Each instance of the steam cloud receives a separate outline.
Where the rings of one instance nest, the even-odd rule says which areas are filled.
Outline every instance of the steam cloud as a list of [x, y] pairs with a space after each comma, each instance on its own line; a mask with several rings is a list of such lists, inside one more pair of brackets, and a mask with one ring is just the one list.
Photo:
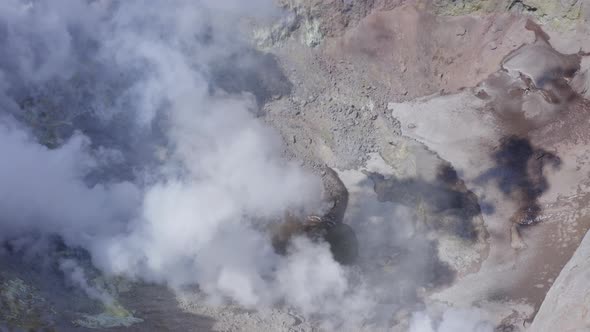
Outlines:
[[[282, 216], [286, 209], [317, 208], [321, 189], [318, 179], [281, 159], [281, 138], [255, 118], [256, 103], [249, 94], [229, 94], [215, 86], [209, 63], [239, 52], [247, 46], [234, 27], [239, 15], [272, 14], [266, 1], [96, 1], [26, 1], [10, 0], [0, 3], [0, 100], [2, 107], [0, 130], [0, 151], [5, 159], [0, 165], [0, 222], [2, 241], [26, 234], [60, 235], [68, 245], [87, 248], [95, 265], [105, 272], [166, 284], [176, 288], [196, 284], [211, 297], [232, 300], [249, 307], [270, 305], [284, 300], [305, 312], [321, 312], [325, 301], [340, 301], [350, 291], [345, 271], [332, 260], [327, 247], [300, 243], [289, 260], [279, 259], [271, 248], [264, 226]], [[83, 285], [78, 269], [65, 262], [61, 270], [74, 272], [74, 280]]]
[[481, 311], [474, 309], [450, 309], [444, 312], [438, 324], [434, 324], [433, 320], [426, 313], [417, 313], [413, 315], [410, 327], [409, 332], [453, 332], [457, 331], [482, 332], [493, 332], [494, 328], [492, 324], [487, 321]]
[[[297, 238], [288, 257], [278, 257], [272, 249], [265, 228], [282, 217], [286, 210], [312, 210], [320, 208], [321, 181], [296, 166], [281, 159], [281, 138], [256, 118], [257, 101], [249, 93], [229, 93], [220, 88], [211, 64], [222, 59], [235, 59], [249, 47], [238, 32], [242, 16], [275, 15], [270, 0], [243, 1], [239, 0], [112, 1], [108, 0], [3, 0], [0, 5], [0, 151], [4, 159], [0, 164], [0, 242], [34, 234], [42, 237], [58, 234], [68, 245], [82, 247], [90, 252], [94, 264], [105, 273], [165, 284], [177, 289], [196, 284], [213, 300], [231, 300], [248, 307], [263, 307], [285, 302], [307, 316], [319, 314], [354, 327], [378, 311], [374, 294], [360, 281], [352, 283], [351, 272], [334, 262], [327, 246]], [[59, 266], [73, 282], [104, 303], [112, 301], [108, 294], [87, 284], [83, 273], [75, 261], [65, 260]], [[415, 318], [412, 332], [435, 331], [427, 316]]]

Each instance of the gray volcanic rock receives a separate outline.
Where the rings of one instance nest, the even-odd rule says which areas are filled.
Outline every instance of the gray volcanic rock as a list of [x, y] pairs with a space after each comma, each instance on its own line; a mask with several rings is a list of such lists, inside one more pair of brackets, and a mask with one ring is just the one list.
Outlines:
[[529, 330], [536, 332], [569, 331], [586, 331], [590, 330], [590, 287], [587, 286], [590, 279], [590, 232], [585, 237], [575, 254], [565, 266], [553, 285], [550, 289]]

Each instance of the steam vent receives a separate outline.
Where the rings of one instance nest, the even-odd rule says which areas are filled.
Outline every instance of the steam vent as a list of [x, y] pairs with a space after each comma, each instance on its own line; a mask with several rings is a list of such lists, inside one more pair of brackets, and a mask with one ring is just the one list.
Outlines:
[[590, 332], [590, 142], [590, 0], [0, 0], [0, 332], [123, 331], [343, 332]]

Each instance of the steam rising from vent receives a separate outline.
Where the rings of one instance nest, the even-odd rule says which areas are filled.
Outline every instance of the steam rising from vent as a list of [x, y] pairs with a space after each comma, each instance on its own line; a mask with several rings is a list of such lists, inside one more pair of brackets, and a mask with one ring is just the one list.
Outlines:
[[[267, 228], [284, 217], [285, 212], [320, 213], [322, 188], [319, 179], [293, 163], [282, 160], [282, 138], [256, 118], [260, 102], [291, 89], [272, 56], [259, 54], [240, 33], [249, 15], [276, 15], [271, 0], [175, 0], [171, 1], [109, 0], [6, 0], [0, 2], [0, 154], [0, 241], [39, 249], [31, 239], [58, 238], [70, 247], [83, 247], [91, 256], [93, 265], [103, 273], [163, 284], [178, 290], [194, 289], [195, 284], [214, 303], [233, 302], [247, 308], [260, 308], [283, 304], [308, 317], [321, 317], [331, 329], [392, 325], [392, 315], [403, 301], [417, 301], [413, 287], [453, 273], [442, 264], [435, 264], [436, 250], [425, 237], [402, 236], [405, 223], [381, 223], [383, 228], [372, 227], [358, 233], [367, 255], [377, 256], [394, 242], [408, 252], [393, 274], [372, 270], [360, 276], [356, 267], [345, 268], [334, 261], [327, 244], [313, 243], [305, 238], [295, 239], [288, 255], [279, 257], [272, 249]], [[68, 281], [107, 306], [117, 301], [107, 290], [92, 284], [74, 256], [59, 260], [58, 268]], [[464, 330], [489, 331], [478, 322], [460, 318], [471, 313], [444, 314], [441, 323], [416, 315], [412, 331], [451, 331], [453, 321], [464, 321]], [[414, 218], [406, 207], [382, 206], [376, 200], [367, 210], [357, 209], [355, 218], [369, 219], [373, 209], [382, 208], [400, 221]], [[372, 280], [371, 289], [364, 278]]]
[[[0, 165], [0, 212], [1, 241], [27, 234], [60, 235], [68, 245], [87, 248], [95, 265], [105, 272], [180, 287], [196, 284], [211, 297], [232, 300], [246, 306], [267, 306], [283, 300], [304, 312], [353, 317], [370, 307], [362, 292], [351, 289], [345, 271], [332, 260], [328, 248], [301, 241], [290, 259], [278, 259], [263, 229], [268, 223], [282, 217], [286, 209], [318, 209], [320, 182], [297, 166], [280, 160], [281, 138], [254, 117], [256, 105], [251, 94], [229, 94], [218, 87], [209, 64], [242, 52], [247, 46], [237, 32], [238, 14], [269, 13], [266, 1], [116, 1], [5, 1], [0, 3], [0, 103], [1, 107], [0, 150], [6, 159]], [[64, 263], [62, 268], [80, 277], [72, 263]], [[352, 299], [351, 305], [342, 305], [342, 298]]]
[[474, 332], [493, 332], [495, 327], [486, 320], [485, 316], [481, 311], [474, 309], [448, 309], [442, 316], [436, 327], [432, 319], [427, 315], [423, 313], [417, 313], [413, 315], [410, 327], [408, 332], [453, 332], [457, 331]]

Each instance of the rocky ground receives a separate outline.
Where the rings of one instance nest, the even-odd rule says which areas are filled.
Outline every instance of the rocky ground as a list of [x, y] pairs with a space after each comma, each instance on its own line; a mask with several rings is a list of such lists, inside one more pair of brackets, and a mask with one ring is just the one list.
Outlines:
[[[417, 211], [426, 210], [427, 219], [434, 219], [426, 227], [436, 240], [439, 258], [457, 272], [450, 286], [426, 292], [425, 301], [440, 302], [460, 307], [478, 306], [493, 314], [499, 327], [518, 331], [529, 324], [563, 266], [570, 258], [588, 229], [587, 192], [587, 143], [588, 103], [587, 56], [588, 11], [580, 1], [558, 2], [527, 1], [377, 2], [371, 10], [353, 5], [348, 8], [352, 18], [345, 29], [332, 13], [322, 17], [322, 2], [299, 2], [306, 10], [300, 22], [314, 21], [316, 25], [304, 23], [289, 37], [261, 44], [276, 55], [294, 87], [290, 95], [265, 104], [266, 120], [283, 134], [289, 153], [312, 164], [327, 163], [342, 170], [345, 178], [361, 171], [349, 184], [354, 188], [364, 176], [372, 181], [377, 200]], [[443, 219], [439, 202], [428, 198], [437, 184], [436, 168], [447, 164], [456, 170], [464, 192], [476, 195], [482, 214], [476, 213], [469, 225], [477, 232], [476, 241], [466, 243], [452, 223], [435, 224]], [[367, 216], [358, 217], [351, 211], [349, 220], [362, 235]], [[308, 44], [309, 26], [317, 26], [316, 42]], [[385, 166], [373, 171], [374, 159]], [[469, 209], [462, 205], [461, 220]], [[418, 185], [419, 181], [428, 183], [428, 188]]]
[[[361, 257], [354, 269], [384, 294], [379, 300], [392, 330], [406, 331], [413, 312], [424, 311], [438, 318], [449, 308], [480, 309], [497, 331], [545, 331], [590, 329], [587, 294], [578, 291], [586, 288], [588, 236], [574, 255], [590, 225], [589, 195], [590, 153], [588, 126], [590, 119], [590, 37], [590, 7], [582, 0], [543, 1], [539, 0], [417, 1], [387, 0], [355, 1], [313, 0], [277, 0], [288, 15], [277, 22], [252, 22], [256, 53], [265, 53], [256, 73], [226, 88], [253, 92], [261, 107], [260, 118], [280, 133], [285, 145], [284, 156], [314, 170], [325, 164], [337, 169], [352, 198], [344, 220], [356, 230], [361, 244]], [[175, 296], [165, 289], [144, 285], [121, 286], [121, 280], [98, 281], [118, 296], [112, 307], [102, 307], [78, 293], [71, 303], [53, 302], [53, 307], [38, 304], [62, 294], [46, 293], [47, 284], [60, 284], [50, 278], [40, 281], [34, 269], [22, 268], [17, 260], [1, 261], [7, 268], [0, 272], [0, 318], [23, 328], [46, 326], [59, 330], [100, 329], [125, 330], [310, 331], [318, 329], [318, 323], [286, 308], [250, 311], [231, 305], [220, 307], [208, 304], [197, 291]], [[244, 88], [254, 79], [257, 88]], [[377, 329], [368, 323], [365, 330]]]

